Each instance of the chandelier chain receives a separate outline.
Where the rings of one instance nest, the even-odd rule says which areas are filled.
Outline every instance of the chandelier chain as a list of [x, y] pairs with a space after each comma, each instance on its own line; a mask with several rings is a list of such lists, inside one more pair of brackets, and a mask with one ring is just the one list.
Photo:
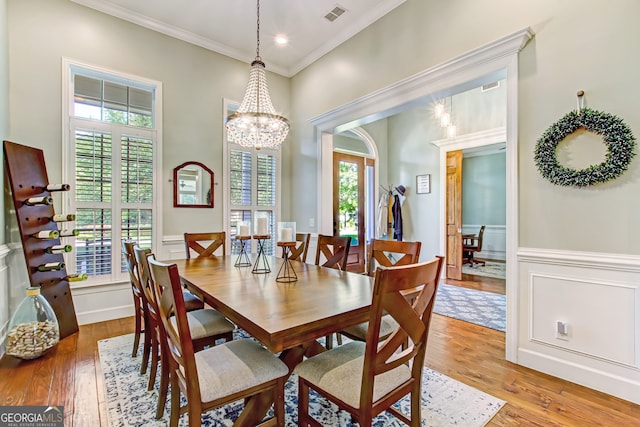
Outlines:
[[257, 0], [257, 34], [256, 55], [256, 60], [261, 60], [259, 51], [260, 47], [260, 0]]

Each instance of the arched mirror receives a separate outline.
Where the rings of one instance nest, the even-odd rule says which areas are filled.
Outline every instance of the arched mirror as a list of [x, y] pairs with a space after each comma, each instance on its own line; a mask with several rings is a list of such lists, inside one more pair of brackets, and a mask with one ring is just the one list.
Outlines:
[[176, 167], [173, 172], [174, 202], [174, 207], [213, 208], [214, 204], [213, 190], [214, 176], [213, 171], [201, 163], [190, 161], [182, 164]]

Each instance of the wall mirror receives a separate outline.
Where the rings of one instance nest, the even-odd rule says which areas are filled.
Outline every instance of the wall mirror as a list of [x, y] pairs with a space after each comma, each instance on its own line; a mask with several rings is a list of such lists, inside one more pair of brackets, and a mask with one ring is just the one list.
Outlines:
[[214, 208], [214, 196], [213, 192], [214, 176], [214, 172], [200, 162], [189, 161], [177, 166], [173, 171], [174, 207], [210, 208]]

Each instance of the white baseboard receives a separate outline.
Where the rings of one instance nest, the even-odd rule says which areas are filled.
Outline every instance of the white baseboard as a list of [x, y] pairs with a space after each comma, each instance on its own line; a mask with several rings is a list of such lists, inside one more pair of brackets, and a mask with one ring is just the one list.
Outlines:
[[124, 305], [126, 306], [111, 307], [90, 311], [80, 312], [76, 312], [76, 315], [79, 325], [84, 325], [133, 316], [134, 314], [134, 309], [133, 305]]

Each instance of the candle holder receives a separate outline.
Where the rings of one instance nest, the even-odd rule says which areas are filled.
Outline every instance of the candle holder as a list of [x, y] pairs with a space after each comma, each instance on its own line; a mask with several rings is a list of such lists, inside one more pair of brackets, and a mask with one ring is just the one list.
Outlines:
[[296, 242], [296, 222], [277, 222], [277, 242]]
[[239, 235], [234, 239], [239, 242], [240, 251], [235, 262], [234, 266], [239, 267], [251, 266], [251, 261], [248, 255], [246, 248], [247, 241], [251, 239], [251, 236], [241, 236]]
[[266, 240], [270, 240], [271, 236], [267, 234], [263, 235], [254, 235], [252, 239], [257, 240], [258, 247], [258, 251], [255, 263], [251, 273], [261, 274], [270, 273], [271, 271], [264, 249], [264, 245]]
[[282, 247], [283, 251], [283, 258], [284, 260], [278, 272], [276, 279], [277, 282], [291, 283], [292, 282], [297, 281], [297, 275], [291, 264], [289, 257], [290, 251], [293, 246], [294, 248], [296, 244], [294, 240], [294, 242], [278, 242], [276, 246]]

